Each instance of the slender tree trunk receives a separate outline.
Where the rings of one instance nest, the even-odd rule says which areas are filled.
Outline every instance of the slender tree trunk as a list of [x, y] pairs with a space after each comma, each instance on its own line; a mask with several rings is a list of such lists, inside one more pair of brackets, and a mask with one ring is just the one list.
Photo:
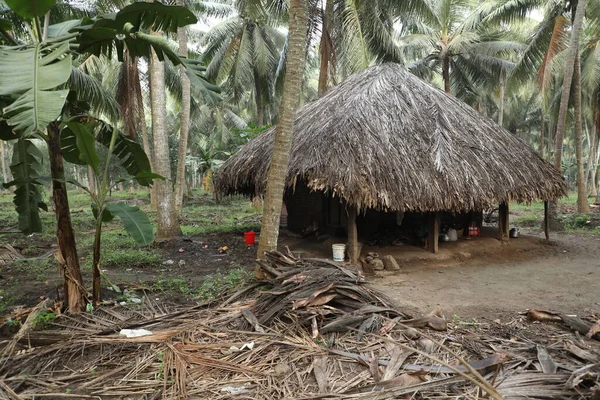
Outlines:
[[585, 124], [585, 128], [586, 136], [590, 145], [588, 155], [588, 159], [586, 171], [586, 182], [588, 182], [587, 191], [588, 196], [596, 196], [596, 187], [594, 177], [594, 168], [597, 162], [596, 157], [598, 144], [597, 137], [594, 131], [590, 131], [587, 124]]
[[60, 141], [60, 132], [58, 122], [52, 122], [48, 128], [48, 145], [51, 175], [52, 179], [52, 195], [55, 206], [55, 213], [57, 221], [57, 231], [56, 231], [58, 250], [55, 256], [59, 263], [59, 267], [64, 280], [64, 297], [67, 308], [71, 313], [85, 310], [85, 290], [82, 278], [71, 219], [66, 185], [64, 181], [65, 177], [63, 159]]
[[[284, 81], [282, 98], [279, 111], [279, 121], [276, 128], [273, 151], [270, 166], [268, 171], [266, 191], [263, 212], [263, 219], [257, 255], [258, 259], [264, 259], [266, 250], [276, 250], [279, 231], [279, 223], [289, 162], [295, 116], [302, 84], [302, 78], [305, 62], [305, 47], [307, 27], [307, 6], [305, 0], [290, 0], [289, 17], [289, 50]], [[260, 271], [257, 267], [254, 274], [261, 276]]]
[[503, 126], [504, 105], [505, 101], [505, 75], [504, 71], [501, 71], [500, 75], [499, 84], [499, 104], [498, 125]]
[[258, 127], [262, 127], [264, 124], [264, 120], [265, 108], [262, 93], [260, 81], [259, 77], [254, 73], [254, 78], [255, 88], [254, 90], [257, 118], [256, 122]]
[[318, 97], [321, 97], [326, 91], [328, 87], [329, 75], [329, 68], [332, 57], [332, 42], [330, 33], [331, 25], [331, 15], [333, 11], [333, 4], [334, 0], [323, 0], [325, 4], [324, 10], [322, 10], [322, 29], [319, 52], [320, 50], [320, 69], [318, 81]]
[[577, 174], [577, 191], [578, 195], [577, 200], [577, 209], [579, 213], [590, 213], [590, 207], [587, 199], [586, 184], [586, 179], [583, 161], [583, 139], [582, 116], [582, 104], [580, 58], [579, 50], [578, 52], [577, 50], [575, 59], [573, 84], [574, 86], [574, 109], [575, 131], [576, 154]]
[[93, 250], [92, 267], [93, 273], [92, 296], [94, 304], [93, 304], [95, 308], [100, 304], [101, 300], [101, 276], [100, 272], [101, 252], [102, 219], [100, 215], [96, 221], [95, 232], [93, 246]]
[[545, 116], [543, 110], [541, 115], [540, 122], [540, 153], [539, 151], [540, 157], [545, 158]]
[[[562, 157], [563, 143], [570, 92], [574, 73], [576, 56], [579, 51], [579, 38], [586, 6], [586, 0], [579, 0], [576, 10], [565, 64], [565, 68], [557, 126], [555, 138], [554, 166], [562, 172]], [[549, 208], [551, 228], [558, 226], [557, 210], [557, 206], [556, 202], [552, 201]]]
[[2, 171], [3, 181], [3, 183], [8, 183], [8, 178], [9, 178], [7, 173], [8, 169], [6, 164], [5, 155], [5, 147], [4, 143], [1, 139], [0, 142], [0, 159]]
[[442, 68], [442, 72], [444, 83], [444, 88], [445, 92], [449, 94], [451, 93], [450, 76], [450, 58], [451, 57], [447, 56], [443, 59]]
[[[152, 170], [154, 171], [153, 159], [146, 121], [146, 117], [141, 82], [139, 74], [138, 62], [137, 57], [133, 62], [132, 67], [134, 70], [133, 76], [135, 77], [135, 84], [137, 116], [139, 126], [142, 137], [142, 144], [151, 166]], [[158, 210], [157, 209], [156, 193], [154, 185], [150, 188], [151, 208], [154, 211]]]
[[153, 141], [154, 147], [154, 172], [168, 179], [166, 180], [156, 180], [154, 184], [157, 200], [157, 227], [156, 238], [157, 242], [170, 240], [181, 233], [178, 221], [175, 202], [175, 194], [173, 190], [171, 169], [170, 167], [168, 137], [166, 122], [166, 102], [164, 65], [152, 50], [149, 67]]
[[[185, 66], [180, 66], [180, 70], [182, 90], [181, 115], [180, 128], [180, 137], [178, 155], [177, 172], [175, 185], [176, 199], [176, 205], [177, 213], [180, 213], [183, 203], [183, 198], [185, 183], [185, 164], [188, 146], [189, 127], [190, 121], [191, 95], [191, 86], [189, 78], [185, 75]], [[187, 32], [185, 27], [178, 28], [178, 34], [179, 50], [182, 56], [187, 57], [188, 53], [187, 42]], [[181, 6], [185, 6], [185, 0], [178, 0], [177, 4]]]

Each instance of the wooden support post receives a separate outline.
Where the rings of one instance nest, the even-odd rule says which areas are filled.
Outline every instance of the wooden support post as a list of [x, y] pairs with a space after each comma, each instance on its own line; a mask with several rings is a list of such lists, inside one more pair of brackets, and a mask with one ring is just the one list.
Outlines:
[[548, 200], [544, 201], [544, 231], [546, 239], [546, 240], [550, 240], [549, 231], [549, 205]]
[[437, 212], [433, 212], [429, 214], [429, 227], [428, 244], [429, 250], [433, 253], [438, 253], [438, 246], [440, 230], [440, 214]]
[[347, 224], [348, 238], [348, 252], [350, 264], [354, 266], [358, 264], [358, 260], [359, 256], [358, 251], [358, 236], [356, 222], [357, 212], [356, 207], [350, 206], [347, 208], [348, 216]]
[[463, 236], [465, 237], [469, 237], [469, 228], [471, 224], [473, 221], [473, 213], [472, 211], [469, 211], [465, 212], [465, 218], [463, 228]]
[[499, 205], [499, 239], [502, 241], [509, 241], [509, 210], [508, 203], [504, 202]]

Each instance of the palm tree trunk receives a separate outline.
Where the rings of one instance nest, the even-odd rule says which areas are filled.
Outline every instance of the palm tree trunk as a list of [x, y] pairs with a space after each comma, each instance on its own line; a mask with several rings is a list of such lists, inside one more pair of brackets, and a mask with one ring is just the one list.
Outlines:
[[[276, 128], [272, 158], [268, 172], [261, 231], [257, 255], [259, 259], [265, 259], [265, 251], [277, 249], [279, 230], [279, 223], [283, 200], [284, 191], [289, 162], [295, 116], [301, 89], [302, 79], [305, 63], [305, 47], [307, 27], [307, 6], [305, 0], [290, 0], [289, 17], [289, 50], [283, 87], [283, 93], [279, 111], [279, 121]], [[255, 275], [261, 276], [259, 267], [255, 271]]]
[[318, 81], [318, 97], [321, 97], [327, 90], [329, 78], [329, 68], [332, 56], [332, 42], [330, 33], [331, 15], [333, 12], [333, 0], [324, 0], [325, 6], [324, 10], [322, 10], [322, 30], [320, 44], [320, 69]]
[[[152, 169], [154, 171], [154, 167], [153, 160], [152, 151], [150, 143], [146, 121], [144, 104], [143, 99], [141, 87], [141, 83], [138, 74], [138, 78], [135, 84], [139, 87], [136, 90], [137, 94], [138, 112], [139, 125], [142, 138], [142, 142], [144, 150], [147, 156]], [[151, 210], [156, 211], [157, 209], [157, 203], [155, 186], [153, 185], [150, 189]], [[137, 60], [134, 67], [137, 69]]]
[[586, 179], [583, 161], [583, 148], [582, 113], [581, 73], [580, 66], [580, 55], [578, 50], [575, 57], [573, 82], [574, 88], [574, 111], [575, 127], [577, 176], [577, 191], [578, 195], [577, 200], [577, 208], [579, 213], [590, 213], [590, 208], [587, 200], [586, 185]]
[[[185, 66], [180, 66], [180, 70], [182, 89], [181, 118], [180, 125], [180, 137], [178, 155], [177, 172], [175, 185], [176, 199], [176, 208], [178, 215], [181, 210], [183, 203], [183, 198], [185, 182], [185, 166], [188, 144], [190, 118], [191, 96], [191, 87], [189, 78], [185, 75]], [[186, 27], [178, 28], [178, 38], [180, 55], [187, 57], [188, 53], [187, 44], [187, 36]], [[185, 0], [178, 0], [177, 4], [181, 6], [185, 6]]]
[[264, 118], [265, 110], [261, 87], [260, 80], [257, 74], [255, 72], [254, 77], [254, 81], [255, 87], [254, 91], [256, 108], [257, 119], [256, 122], [258, 127], [262, 127], [264, 124]]
[[596, 187], [594, 177], [594, 168], [597, 162], [596, 157], [598, 144], [596, 135], [594, 131], [590, 131], [586, 122], [585, 127], [585, 133], [589, 143], [588, 160], [586, 168], [586, 172], [587, 192], [588, 196], [596, 196]]
[[444, 82], [444, 86], [445, 92], [449, 94], [451, 93], [450, 76], [450, 58], [451, 57], [447, 56], [443, 59], [442, 68], [442, 73]]
[[540, 152], [540, 157], [545, 158], [545, 129], [546, 131], [545, 124], [545, 117], [543, 109], [542, 110], [540, 121], [540, 149], [539, 154]]
[[[555, 138], [555, 145], [554, 164], [557, 169], [562, 170], [562, 155], [563, 141], [566, 125], [566, 121], [571, 85], [572, 84], [576, 58], [579, 51], [579, 38], [586, 6], [586, 0], [579, 0], [576, 10], [565, 64], [565, 68], [557, 126]], [[550, 207], [550, 213], [551, 227], [558, 227], [557, 208], [556, 202], [551, 202]]]
[[166, 180], [156, 180], [154, 184], [157, 200], [157, 224], [156, 241], [158, 242], [170, 240], [181, 233], [178, 221], [175, 203], [175, 194], [173, 190], [169, 154], [168, 136], [166, 124], [166, 102], [164, 65], [159, 60], [153, 50], [149, 64], [153, 143], [154, 147], [154, 172], [166, 178]]
[[8, 174], [8, 169], [6, 163], [4, 142], [0, 140], [0, 159], [2, 171], [3, 181], [3, 183], [8, 183], [9, 179]]
[[59, 268], [64, 281], [64, 301], [69, 312], [82, 312], [85, 308], [85, 291], [82, 278], [71, 219], [65, 178], [64, 167], [60, 138], [59, 122], [52, 122], [48, 128], [48, 146], [52, 184], [52, 196], [55, 206], [55, 213], [57, 221], [57, 231], [56, 231], [58, 250], [55, 256], [59, 264]]
[[498, 125], [503, 126], [504, 103], [505, 101], [505, 76], [504, 71], [501, 71], [500, 75], [499, 84], [499, 106]]

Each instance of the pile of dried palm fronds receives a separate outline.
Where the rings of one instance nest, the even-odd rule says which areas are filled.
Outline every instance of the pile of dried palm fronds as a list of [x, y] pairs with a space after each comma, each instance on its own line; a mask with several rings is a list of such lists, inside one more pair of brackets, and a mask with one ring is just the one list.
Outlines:
[[[272, 276], [257, 295], [253, 290], [263, 283], [243, 289], [227, 298], [189, 308], [171, 308], [157, 304], [147, 297], [144, 304], [134, 309], [117, 305], [77, 315], [63, 315], [56, 319], [52, 330], [27, 332], [17, 336], [17, 342], [4, 342], [3, 349], [14, 348], [0, 359], [0, 399], [5, 393], [10, 399], [57, 398], [139, 399], [180, 398], [222, 399], [229, 398], [275, 399], [422, 398], [537, 398], [576, 399], [592, 395], [599, 384], [599, 343], [586, 340], [552, 326], [535, 325], [543, 334], [530, 334], [524, 319], [506, 324], [483, 324], [467, 329], [452, 325], [444, 332], [418, 328], [428, 325], [443, 330], [446, 324], [437, 314], [411, 320], [364, 284], [363, 279], [353, 271], [322, 261], [300, 260], [277, 253], [270, 253], [270, 261], [262, 265]], [[145, 332], [146, 336], [128, 337], [118, 334], [124, 329]], [[337, 321], [339, 329], [326, 329]], [[354, 316], [353, 323], [341, 322]]]

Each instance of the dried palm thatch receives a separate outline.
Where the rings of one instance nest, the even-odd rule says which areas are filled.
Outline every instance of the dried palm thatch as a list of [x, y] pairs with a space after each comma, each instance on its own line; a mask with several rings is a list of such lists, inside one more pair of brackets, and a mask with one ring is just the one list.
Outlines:
[[[299, 181], [304, 181], [310, 189], [321, 191], [341, 198], [360, 209], [372, 208], [387, 211], [481, 210], [505, 201], [529, 202], [536, 199], [554, 200], [564, 195], [564, 183], [559, 171], [542, 159], [519, 138], [455, 98], [436, 89], [393, 64], [385, 64], [367, 69], [333, 88], [320, 99], [305, 106], [297, 113], [289, 168], [286, 182], [288, 189], [293, 189]], [[221, 167], [216, 189], [223, 194], [261, 195], [264, 191], [275, 131], [273, 127], [246, 145]]]
[[[429, 399], [433, 398], [554, 399], [572, 399], [589, 398], [600, 392], [600, 345], [546, 325], [535, 325], [544, 332], [529, 333], [524, 319], [503, 324], [478, 324], [476, 328], [449, 325], [448, 331], [432, 332], [409, 320], [350, 270], [318, 260], [301, 260], [278, 253], [269, 253], [269, 260], [263, 267], [273, 278], [241, 289], [233, 295], [187, 308], [165, 306], [149, 300], [135, 308], [106, 306], [89, 313], [62, 315], [52, 324], [53, 330], [24, 332], [12, 341], [0, 342], [0, 398], [13, 400], [36, 399], [288, 399]], [[342, 325], [345, 329], [327, 331], [328, 324], [356, 314], [380, 323]], [[147, 329], [148, 336], [128, 338], [118, 333], [124, 329]], [[248, 290], [261, 284], [267, 288], [257, 294]], [[9, 343], [16, 343], [15, 351], [3, 352]], [[301, 270], [311, 272], [303, 277]], [[311, 274], [321, 279], [308, 279]]]

